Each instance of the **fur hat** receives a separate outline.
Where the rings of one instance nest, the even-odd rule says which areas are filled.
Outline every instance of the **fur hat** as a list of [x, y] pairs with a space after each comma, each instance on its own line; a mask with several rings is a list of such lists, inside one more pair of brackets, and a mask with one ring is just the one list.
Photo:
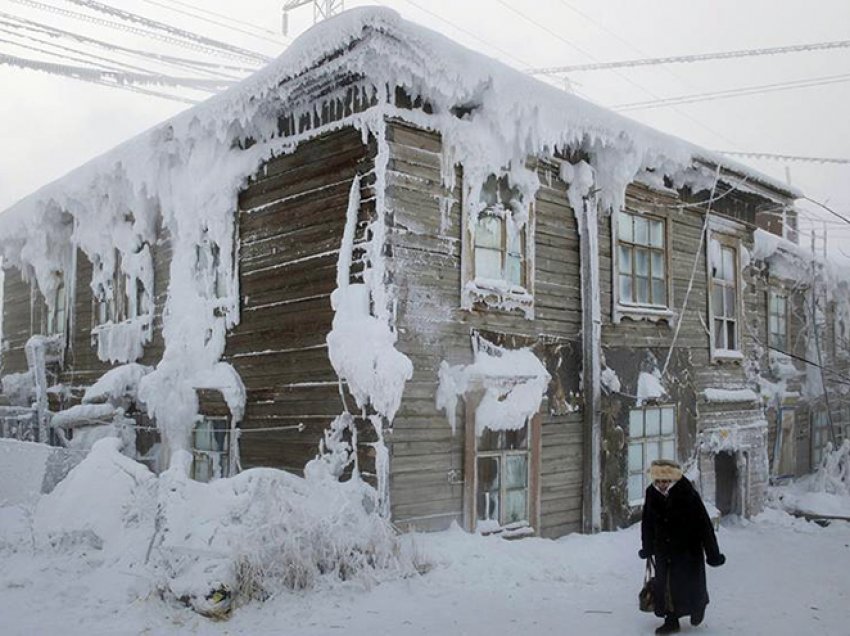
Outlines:
[[675, 482], [681, 479], [683, 475], [682, 467], [675, 461], [662, 459], [652, 461], [650, 469], [650, 477], [652, 481], [662, 480]]

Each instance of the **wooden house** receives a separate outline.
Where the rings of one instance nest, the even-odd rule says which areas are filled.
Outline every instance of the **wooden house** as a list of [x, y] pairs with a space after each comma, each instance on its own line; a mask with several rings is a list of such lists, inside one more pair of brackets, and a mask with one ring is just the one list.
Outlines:
[[124, 145], [31, 196], [0, 216], [5, 273], [2, 372], [15, 416], [42, 421], [42, 436], [60, 422], [66, 444], [91, 425], [113, 420], [133, 432], [130, 452], [154, 466], [180, 448], [193, 451], [195, 478], [209, 479], [259, 465], [300, 472], [319, 451], [333, 455], [353, 446], [357, 470], [375, 483], [383, 506], [399, 527], [443, 528], [455, 521], [470, 529], [549, 536], [621, 526], [635, 519], [653, 457], [674, 457], [689, 465], [702, 491], [723, 512], [751, 514], [760, 510], [768, 478], [768, 426], [758, 380], [767, 356], [761, 345], [771, 311], [750, 256], [764, 211], [789, 210], [799, 193], [785, 185], [564, 93], [379, 9], [355, 10], [315, 27], [270, 67], [231, 90]]

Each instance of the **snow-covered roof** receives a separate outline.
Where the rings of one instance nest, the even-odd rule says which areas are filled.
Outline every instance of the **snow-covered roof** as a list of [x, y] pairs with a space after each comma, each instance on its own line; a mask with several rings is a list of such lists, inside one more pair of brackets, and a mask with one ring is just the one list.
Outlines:
[[[346, 49], [343, 61], [328, 62], [344, 66], [349, 73], [371, 79], [374, 86], [401, 86], [426, 98], [437, 114], [457, 106], [477, 106], [480, 111], [470, 118], [485, 116], [499, 122], [506, 130], [501, 132], [512, 153], [518, 145], [531, 154], [596, 142], [606, 149], [615, 146], [641, 155], [641, 166], [662, 169], [704, 162], [721, 167], [790, 197], [801, 196], [798, 190], [742, 164], [646, 126], [552, 86], [465, 47], [437, 33], [407, 21], [390, 9], [372, 7], [355, 9], [315, 26], [286, 49], [277, 60], [232, 88], [134, 138], [28, 196], [0, 216], [0, 230], [6, 235], [18, 215], [28, 213], [51, 198], [65, 199], [65, 190], [76, 191], [121, 165], [130, 173], [130, 166], [154, 162], [155, 150], [188, 141], [204, 123], [216, 122], [219, 133], [248, 132], [264, 98], [285, 102], [287, 91], [281, 89], [281, 84]], [[155, 195], [156, 188], [148, 181], [148, 195]]]

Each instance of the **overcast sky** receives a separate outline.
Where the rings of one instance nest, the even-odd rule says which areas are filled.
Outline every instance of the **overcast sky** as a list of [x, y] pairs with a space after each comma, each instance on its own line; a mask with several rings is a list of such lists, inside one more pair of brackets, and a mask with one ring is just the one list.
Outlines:
[[[850, 0], [791, 1], [787, 0], [383, 0], [380, 4], [394, 8], [404, 16], [518, 68], [548, 66], [800, 44], [850, 39]], [[712, 149], [844, 158], [850, 157], [850, 48], [836, 50], [600, 72], [584, 72], [571, 75], [575, 91], [599, 104], [611, 106], [669, 97], [848, 74], [828, 85], [661, 108], [629, 111], [630, 117]], [[185, 104], [0, 64], [0, 209], [110, 148], [185, 108]], [[272, 56], [285, 46], [280, 34], [282, 0], [100, 0], [108, 4]], [[794, 186], [850, 217], [850, 166], [742, 160], [784, 181], [787, 167]], [[31, 6], [29, 0], [0, 0], [0, 23], [6, 13], [128, 46], [191, 57], [192, 51], [75, 20]], [[259, 33], [244, 22], [267, 29], [263, 39], [182, 14], [194, 6], [239, 19], [230, 26]], [[38, 46], [34, 41], [14, 37], [0, 24], [0, 54], [57, 61], [8, 42]], [[837, 251], [850, 236], [850, 226], [828, 216], [830, 245]], [[290, 21], [292, 36], [304, 31], [313, 21], [310, 6], [295, 11]], [[82, 8], [65, 0], [38, 0], [61, 10], [83, 12]], [[345, 0], [346, 8], [377, 3]], [[230, 22], [205, 12], [207, 20]], [[162, 71], [184, 76], [189, 72], [171, 69]]]

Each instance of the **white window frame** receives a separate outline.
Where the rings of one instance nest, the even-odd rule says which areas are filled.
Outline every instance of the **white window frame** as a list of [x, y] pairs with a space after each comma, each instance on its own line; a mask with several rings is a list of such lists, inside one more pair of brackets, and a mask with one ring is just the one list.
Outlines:
[[[533, 201], [521, 203], [526, 206], [527, 219], [521, 231], [520, 244], [522, 250], [520, 267], [521, 285], [507, 281], [506, 268], [508, 257], [507, 216], [512, 214], [511, 206], [498, 198], [494, 205], [483, 207], [481, 202], [464, 201], [461, 229], [463, 238], [461, 248], [462, 271], [461, 282], [461, 308], [467, 310], [479, 309], [520, 310], [527, 319], [534, 319], [534, 279], [535, 205]], [[476, 250], [482, 248], [477, 245], [476, 236], [479, 221], [487, 216], [501, 218], [501, 280], [478, 276], [476, 270]], [[494, 174], [489, 177], [499, 182], [508, 178]]]
[[[665, 216], [648, 213], [632, 207], [627, 207], [612, 215], [610, 223], [611, 239], [612, 271], [613, 322], [618, 323], [624, 318], [635, 320], [671, 321], [673, 317], [673, 289], [671, 272], [672, 252], [671, 220]], [[664, 304], [643, 303], [623, 300], [620, 291], [620, 279], [622, 267], [620, 256], [620, 228], [624, 216], [628, 216], [633, 225], [636, 218], [645, 218], [649, 224], [654, 221], [662, 223], [663, 246], [659, 249], [648, 244], [645, 246], [641, 243], [627, 242], [630, 247], [646, 248], [651, 251], [662, 251], [665, 274], [663, 283], [666, 297]], [[631, 275], [634, 281], [634, 269], [633, 264]], [[651, 287], [652, 279], [650, 270], [649, 284]]]
[[[768, 317], [768, 342], [770, 346], [779, 349], [784, 353], [788, 351], [789, 334], [788, 330], [789, 306], [789, 296], [784, 290], [771, 286], [768, 291], [768, 309], [767, 313]], [[781, 310], [775, 306], [781, 301]]]
[[[629, 410], [628, 415], [627, 469], [626, 496], [630, 507], [643, 505], [645, 491], [650, 484], [649, 469], [653, 459], [677, 459], [678, 452], [677, 443], [677, 405], [668, 403], [637, 406]], [[640, 467], [635, 462], [636, 448], [640, 448]], [[672, 449], [672, 457], [664, 457], [665, 449]], [[632, 486], [640, 481], [640, 489], [634, 490]], [[653, 414], [653, 417], [647, 418], [647, 414]], [[656, 434], [655, 429], [656, 421], [658, 427]], [[652, 431], [649, 435], [646, 430]]]
[[[709, 232], [708, 240], [705, 247], [707, 290], [709, 345], [712, 362], [731, 361], [740, 361], [744, 359], [743, 336], [744, 308], [743, 296], [742, 259], [742, 245], [740, 239], [736, 236], [714, 230]], [[734, 298], [735, 348], [723, 347], [716, 347], [715, 320], [716, 316], [714, 295], [714, 290], [717, 280], [712, 262], [712, 242], [717, 242], [721, 250], [721, 259], [723, 249], [733, 250], [733, 263], [735, 268], [734, 279]], [[717, 316], [725, 324], [732, 321], [728, 317]], [[727, 221], [736, 228], [740, 225], [736, 222]], [[722, 287], [729, 287], [726, 281], [720, 281]], [[727, 220], [712, 218], [715, 223]]]

